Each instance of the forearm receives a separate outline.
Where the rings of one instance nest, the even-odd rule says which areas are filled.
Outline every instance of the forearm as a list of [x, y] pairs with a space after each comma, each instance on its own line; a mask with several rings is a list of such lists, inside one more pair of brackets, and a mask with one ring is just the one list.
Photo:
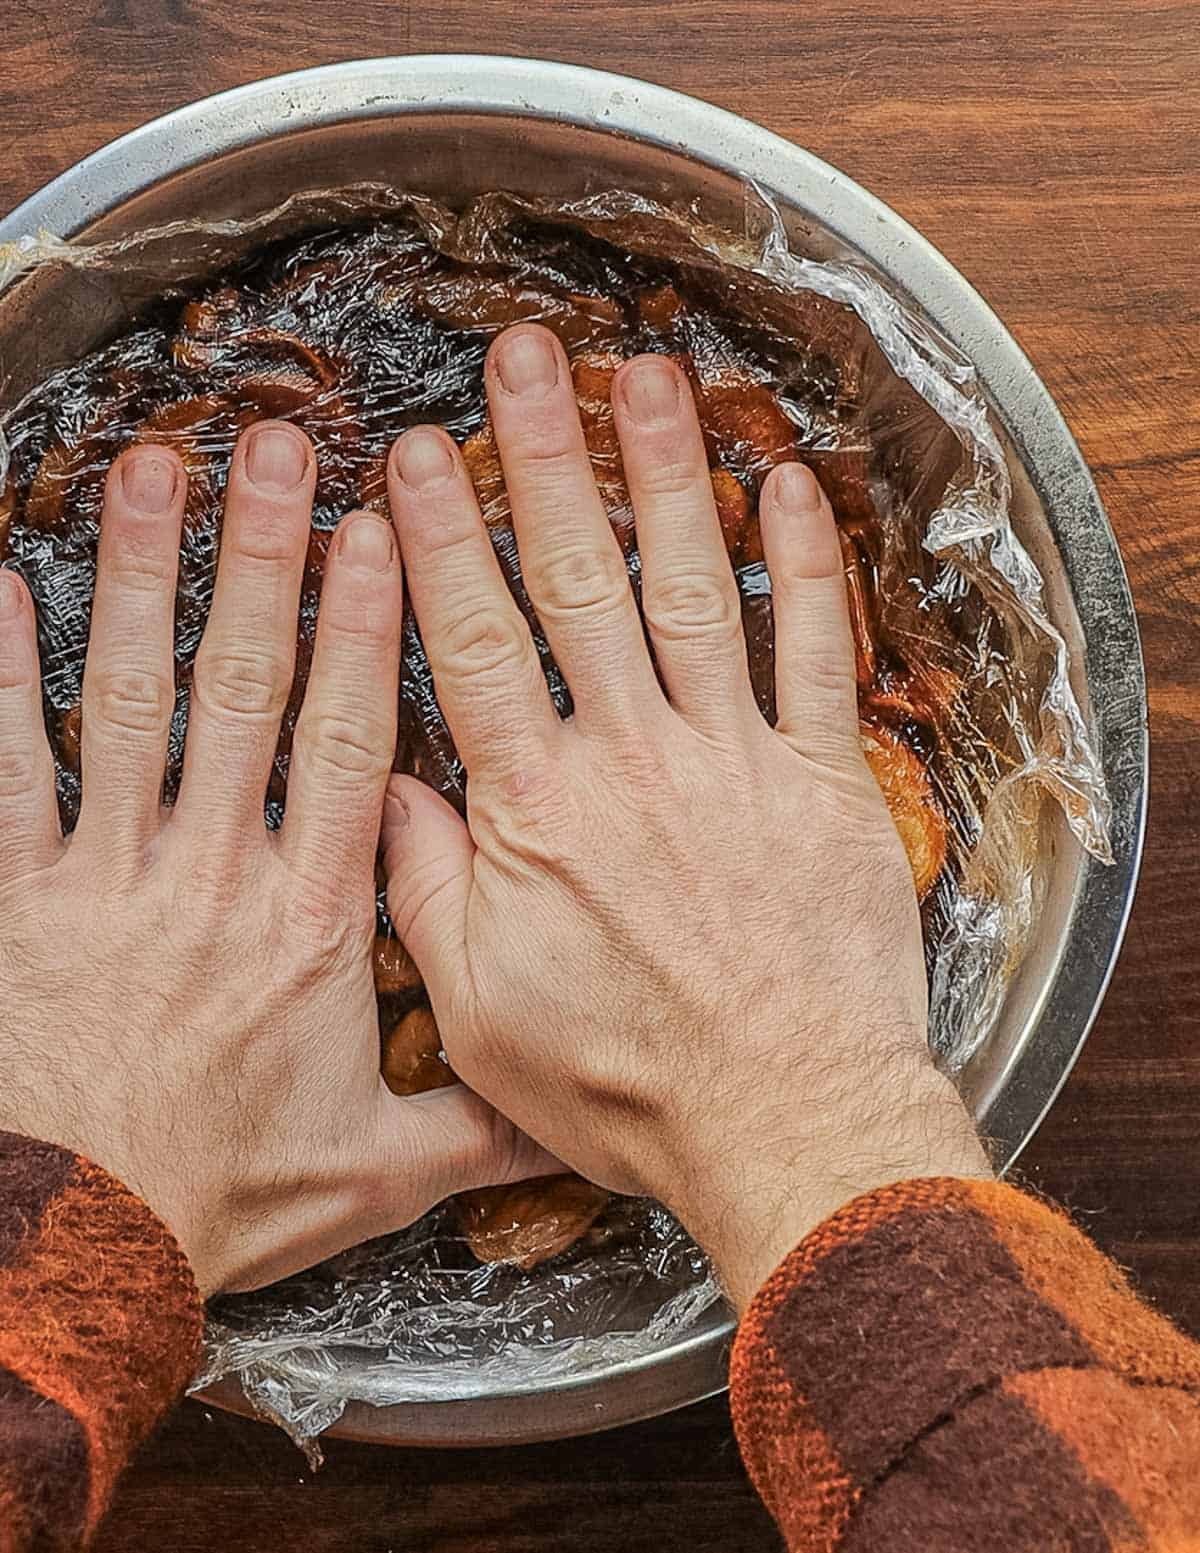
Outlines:
[[106, 1507], [117, 1477], [134, 1450], [195, 1372], [202, 1326], [202, 1308], [187, 1262], [166, 1229], [144, 1204], [99, 1167], [65, 1150], [12, 1133], [0, 1132], [0, 1548], [6, 1553], [76, 1549], [89, 1539]]
[[866, 1549], [1062, 1548], [1178, 1547], [1200, 1534], [1200, 1349], [1135, 1298], [1120, 1272], [1061, 1214], [1000, 1183], [943, 1179], [904, 1182], [857, 1199], [809, 1234], [762, 1289], [742, 1320], [732, 1366], [733, 1415], [749, 1470], [793, 1549], [866, 1553]]

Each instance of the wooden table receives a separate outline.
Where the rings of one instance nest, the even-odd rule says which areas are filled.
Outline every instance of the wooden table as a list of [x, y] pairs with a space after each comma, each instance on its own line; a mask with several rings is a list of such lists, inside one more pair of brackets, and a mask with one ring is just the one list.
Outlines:
[[[1200, 7], [1193, 3], [975, 0], [893, 0], [873, 6], [816, 0], [441, 0], [433, 6], [395, 0], [0, 0], [0, 208], [8, 208], [91, 149], [150, 117], [204, 94], [284, 70], [370, 54], [478, 50], [559, 58], [651, 78], [755, 119], [838, 165], [914, 222], [985, 295], [1031, 357], [1081, 442], [1122, 545], [1140, 612], [1150, 681], [1154, 773], [1145, 873], [1126, 949], [1100, 1022], [1066, 1091], [1026, 1158], [1041, 1186], [1070, 1204], [1156, 1301], [1200, 1335], [1200, 727], [1200, 87]], [[100, 1548], [353, 1553], [609, 1549], [766, 1549], [777, 1542], [741, 1471], [723, 1402], [712, 1402], [657, 1422], [582, 1441], [503, 1452], [399, 1453], [333, 1442], [317, 1475], [277, 1432], [186, 1404], [149, 1447], [123, 1487]]]

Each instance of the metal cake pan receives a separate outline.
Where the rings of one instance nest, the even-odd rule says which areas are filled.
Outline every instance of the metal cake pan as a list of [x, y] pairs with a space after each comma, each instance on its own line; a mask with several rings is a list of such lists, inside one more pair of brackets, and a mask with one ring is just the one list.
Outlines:
[[[268, 209], [293, 192], [373, 179], [454, 202], [494, 188], [565, 198], [618, 186], [673, 203], [690, 202], [712, 223], [741, 230], [746, 180], [754, 180], [778, 202], [795, 248], [817, 258], [848, 258], [868, 265], [972, 359], [997, 422], [1014, 479], [1016, 530], [1044, 572], [1050, 613], [1072, 651], [1075, 688], [1101, 755], [1113, 805], [1113, 865], [1085, 856], [1060, 819], [1052, 837], [1051, 884], [1030, 954], [1008, 993], [999, 1027], [962, 1076], [965, 1096], [1002, 1165], [1009, 1166], [1028, 1141], [1071, 1070], [1107, 987], [1131, 906], [1141, 852], [1147, 777], [1147, 704], [1138, 630], [1118, 547], [1082, 456], [1044, 385], [997, 317], [957, 271], [900, 217], [830, 165], [752, 123], [695, 99], [629, 78], [553, 63], [473, 54], [355, 61], [278, 77], [203, 100], [154, 121], [83, 159], [0, 222], [0, 243], [45, 230], [61, 238], [96, 240], [182, 217], [245, 217]], [[733, 1320], [714, 1310], [685, 1337], [644, 1360], [605, 1365], [546, 1386], [453, 1401], [350, 1407], [332, 1433], [400, 1444], [514, 1443], [581, 1433], [665, 1412], [721, 1390]], [[0, 298], [0, 359], [8, 379], [6, 400], [67, 350], [83, 353], [109, 325], [78, 276], [50, 269], [15, 281]], [[208, 1400], [245, 1411], [239, 1389], [223, 1384]]]

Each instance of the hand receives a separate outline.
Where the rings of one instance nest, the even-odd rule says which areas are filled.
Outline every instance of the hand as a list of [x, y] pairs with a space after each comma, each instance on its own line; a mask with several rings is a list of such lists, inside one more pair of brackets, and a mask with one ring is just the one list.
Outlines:
[[159, 803], [173, 699], [173, 602], [187, 475], [174, 454], [147, 446], [125, 453], [108, 479], [83, 704], [83, 803], [77, 830], [65, 844], [58, 827], [51, 757], [44, 732], [32, 603], [21, 580], [0, 570], [0, 1127], [67, 1145], [105, 1166], [153, 1206], [178, 1237], [205, 1293], [267, 1282], [370, 1236], [404, 1225], [450, 1193], [555, 1167], [462, 1085], [403, 1100], [383, 1086], [370, 956], [374, 927], [374, 866], [383, 798], [395, 744], [402, 578], [391, 526], [367, 513], [346, 518], [330, 550], [311, 679], [294, 741], [286, 822], [278, 837], [266, 832], [262, 804], [293, 672], [298, 604], [316, 471], [308, 441], [290, 425], [264, 423], [243, 437], [232, 462], [216, 594], [195, 669], [182, 791], [172, 812]]
[[735, 583], [723, 546], [695, 409], [681, 372], [661, 356], [628, 362], [614, 380], [613, 402], [641, 551], [646, 622], [663, 682], [659, 687], [617, 544], [594, 486], [563, 352], [546, 330], [524, 326], [499, 338], [488, 357], [487, 388], [529, 594], [575, 699], [572, 719], [555, 715], [528, 631], [501, 578], [462, 462], [448, 436], [423, 428], [405, 435], [389, 460], [389, 491], [413, 599], [443, 709], [468, 772], [468, 825], [414, 778], [392, 779], [383, 834], [392, 919], [424, 975], [447, 1053], [458, 1074], [563, 1160], [604, 1186], [659, 1196], [710, 1252], [735, 1302], [744, 1303], [773, 1265], [810, 1228], [855, 1193], [912, 1174], [986, 1174], [986, 1160], [956, 1094], [928, 1057], [926, 992], [917, 904], [906, 856], [861, 750], [841, 554], [831, 512], [813, 476], [799, 464], [776, 468], [761, 494], [761, 533], [774, 593], [779, 727], [769, 728], [752, 696]]

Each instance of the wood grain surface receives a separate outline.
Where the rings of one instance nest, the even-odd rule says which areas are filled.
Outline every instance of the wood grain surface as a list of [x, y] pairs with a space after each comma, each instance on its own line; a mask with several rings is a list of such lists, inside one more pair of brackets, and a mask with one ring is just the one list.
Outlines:
[[[1155, 1300], [1200, 1335], [1200, 727], [1200, 7], [1194, 4], [869, 0], [861, 4], [772, 0], [441, 0], [437, 4], [350, 0], [0, 0], [0, 208], [6, 209], [102, 142], [185, 101], [279, 71], [372, 54], [461, 50], [529, 54], [623, 71], [693, 93], [761, 122], [839, 166], [915, 223], [984, 294], [1031, 357], [1082, 443], [1124, 551], [1141, 617], [1150, 686], [1153, 747], [1152, 803], [1143, 881], [1126, 948], [1102, 1016], [1075, 1075], [1025, 1160], [1041, 1187], [1069, 1203]], [[771, 1549], [778, 1543], [741, 1470], [723, 1402], [710, 1403], [653, 1423], [582, 1441], [502, 1452], [402, 1452], [336, 1443], [316, 1475], [278, 1433], [185, 1404], [126, 1479], [100, 1548], [354, 1553], [616, 1549]]]

